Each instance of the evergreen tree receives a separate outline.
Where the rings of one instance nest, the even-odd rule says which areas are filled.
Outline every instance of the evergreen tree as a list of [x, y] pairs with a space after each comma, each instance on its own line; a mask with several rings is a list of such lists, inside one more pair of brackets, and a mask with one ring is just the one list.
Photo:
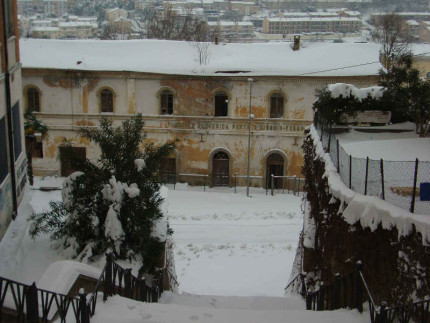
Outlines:
[[416, 127], [416, 131], [423, 137], [429, 136], [430, 132], [429, 121], [430, 123], [430, 84], [429, 80], [419, 77], [419, 70], [413, 67], [413, 57], [411, 53], [406, 53], [397, 58], [393, 67], [388, 71], [380, 70], [380, 85], [386, 87], [382, 100], [384, 106], [388, 107], [392, 112], [392, 122], [403, 122], [409, 120], [415, 121]]
[[51, 202], [51, 210], [31, 217], [32, 225], [30, 234], [34, 237], [41, 233], [50, 233], [53, 240], [62, 240], [64, 248], [71, 252], [78, 260], [85, 261], [96, 255], [100, 255], [112, 250], [118, 259], [132, 259], [140, 255], [143, 260], [142, 270], [149, 272], [153, 271], [164, 246], [153, 232], [154, 225], [162, 216], [160, 205], [163, 199], [160, 195], [159, 165], [162, 159], [168, 156], [175, 147], [175, 142], [169, 142], [157, 148], [152, 144], [146, 144], [143, 153], [139, 147], [146, 136], [143, 130], [144, 123], [141, 114], [123, 122], [122, 126], [114, 127], [111, 120], [103, 119], [97, 129], [86, 128], [79, 131], [80, 135], [96, 143], [101, 148], [101, 159], [96, 162], [72, 158], [72, 166], [80, 171], [72, 174], [65, 180], [62, 193], [63, 202]]

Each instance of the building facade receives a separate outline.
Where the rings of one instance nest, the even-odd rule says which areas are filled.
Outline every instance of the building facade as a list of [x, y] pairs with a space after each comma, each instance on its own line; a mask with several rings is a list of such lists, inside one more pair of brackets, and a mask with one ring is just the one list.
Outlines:
[[21, 99], [22, 90], [21, 81], [21, 68], [19, 52], [17, 14], [16, 1], [9, 0], [1, 2], [0, 15], [0, 21], [1, 31], [0, 38], [1, 44], [0, 51], [1, 55], [0, 74], [0, 189], [0, 239], [2, 238], [10, 222], [17, 214], [18, 204], [22, 198], [24, 189], [26, 182], [26, 166]]
[[[68, 175], [67, 161], [59, 159], [59, 151], [65, 139], [71, 142], [79, 154], [94, 160], [100, 157], [100, 151], [88, 141], [77, 136], [75, 130], [88, 126], [97, 126], [102, 117], [110, 118], [116, 123], [138, 113], [143, 114], [147, 136], [145, 143], [161, 144], [169, 140], [179, 139], [176, 152], [167, 160], [163, 169], [169, 181], [184, 181], [194, 184], [203, 184], [216, 186], [245, 185], [247, 168], [249, 108], [252, 115], [250, 139], [250, 165], [251, 185], [264, 187], [270, 184], [270, 174], [301, 177], [303, 158], [301, 148], [305, 128], [312, 122], [313, 114], [312, 106], [315, 90], [328, 83], [345, 82], [366, 86], [377, 83], [377, 66], [370, 72], [362, 71], [360, 75], [343, 74], [298, 76], [296, 71], [289, 71], [290, 67], [301, 65], [301, 71], [309, 65], [293, 59], [294, 54], [289, 44], [241, 44], [211, 45], [210, 50], [214, 55], [206, 66], [196, 65], [192, 46], [186, 42], [148, 41], [94, 43], [94, 48], [87, 41], [83, 50], [78, 50], [80, 43], [57, 49], [57, 53], [74, 50], [80, 59], [74, 67], [62, 63], [63, 68], [58, 68], [50, 62], [32, 61], [33, 48], [43, 48], [49, 53], [50, 42], [31, 40], [22, 42], [24, 55], [23, 90], [25, 103], [49, 128], [48, 134], [44, 139], [40, 157], [32, 160], [37, 174]], [[108, 53], [114, 45], [117, 52], [128, 53], [127, 62], [112, 60], [110, 66], [96, 58], [98, 49]], [[38, 106], [28, 99], [29, 93], [38, 93]], [[251, 53], [252, 48], [254, 60], [243, 63], [244, 53]], [[215, 61], [227, 57], [229, 52], [233, 61], [228, 64]], [[377, 57], [379, 47], [372, 46], [373, 54]], [[82, 58], [80, 52], [93, 53]], [[272, 69], [271, 64], [283, 64]], [[319, 48], [313, 48], [316, 54]]]
[[354, 17], [303, 17], [301, 18], [267, 18], [263, 20], [263, 27], [262, 32], [269, 34], [290, 34], [313, 33], [356, 33], [360, 31], [362, 23], [361, 19]]

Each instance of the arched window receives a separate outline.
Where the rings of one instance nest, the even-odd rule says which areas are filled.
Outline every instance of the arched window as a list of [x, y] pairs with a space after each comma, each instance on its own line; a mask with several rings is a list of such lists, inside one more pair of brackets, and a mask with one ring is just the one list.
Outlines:
[[219, 92], [215, 94], [215, 116], [227, 116], [228, 114], [228, 97], [226, 93], [222, 92]]
[[27, 110], [33, 112], [40, 112], [40, 93], [38, 89], [34, 87], [31, 87], [27, 89], [27, 94], [26, 92], [27, 98]]
[[283, 117], [284, 103], [284, 98], [282, 94], [280, 93], [274, 93], [270, 98], [270, 118], [279, 118]]
[[113, 94], [111, 90], [107, 89], [103, 89], [100, 93], [101, 111], [101, 113], [113, 113]]
[[173, 113], [173, 94], [171, 91], [167, 90], [163, 90], [160, 95], [160, 110], [162, 115], [172, 115]]

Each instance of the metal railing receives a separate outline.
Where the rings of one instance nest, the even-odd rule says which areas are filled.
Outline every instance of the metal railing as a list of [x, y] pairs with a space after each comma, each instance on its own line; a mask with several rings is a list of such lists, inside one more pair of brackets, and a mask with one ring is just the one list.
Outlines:
[[306, 289], [306, 306], [307, 310], [321, 311], [328, 310], [335, 310], [343, 308], [352, 309], [356, 309], [360, 312], [363, 312], [363, 303], [368, 302], [370, 318], [371, 323], [406, 323], [411, 322], [430, 323], [430, 300], [421, 300], [407, 304], [402, 304], [391, 307], [387, 307], [386, 302], [381, 302], [380, 307], [376, 304], [369, 289], [366, 281], [362, 272], [362, 264], [359, 260], [354, 271], [341, 276], [338, 272], [334, 280], [326, 285], [322, 282], [317, 290], [313, 291], [307, 288], [305, 280], [303, 276], [303, 283]]
[[0, 323], [7, 319], [5, 311], [10, 310], [9, 316], [16, 317], [18, 321], [43, 322], [50, 322], [58, 314], [62, 323], [66, 322], [66, 318], [69, 310], [72, 309], [74, 316], [75, 322], [81, 323], [85, 311], [80, 298], [73, 297], [37, 288], [35, 283], [28, 285], [15, 281], [6, 278], [0, 277]]
[[[290, 191], [294, 194], [292, 195], [297, 195], [304, 190], [305, 178], [301, 178], [294, 176], [277, 176], [272, 174], [271, 177], [271, 193], [272, 197], [274, 195], [274, 191], [279, 193], [282, 191], [283, 195], [287, 192], [288, 195]], [[280, 179], [280, 181], [275, 181], [277, 180], [275, 179]], [[280, 182], [281, 185], [279, 185], [279, 182]]]
[[[269, 176], [265, 181], [263, 176], [250, 175], [250, 179], [255, 183], [255, 182], [261, 187], [265, 187], [266, 195], [270, 193], [271, 195], [278, 194], [291, 194], [297, 195], [304, 190], [305, 179], [294, 176], [277, 176], [272, 174], [273, 177], [271, 181]], [[176, 175], [169, 177], [170, 180], [166, 180], [164, 175], [165, 184], [173, 185], [173, 189], [175, 190], [178, 183], [185, 179], [185, 180], [189, 177], [194, 177], [198, 179], [194, 182], [199, 184], [193, 186], [201, 186], [204, 192], [211, 186], [213, 181], [211, 175], [205, 174], [191, 174], [179, 173], [176, 177]], [[229, 184], [228, 186], [221, 185], [219, 186], [213, 186], [213, 188], [220, 187], [231, 188], [237, 194], [237, 187], [246, 187], [238, 185], [238, 182], [247, 178], [246, 175], [231, 174], [233, 175], [223, 175], [222, 178], [227, 179]], [[280, 185], [271, 185], [274, 183], [273, 179], [279, 179]], [[175, 180], [179, 177], [179, 181]], [[222, 177], [218, 177], [219, 180]]]
[[89, 323], [91, 318], [95, 313], [98, 295], [99, 292], [103, 291], [103, 300], [106, 301], [109, 296], [118, 295], [127, 298], [144, 302], [158, 302], [158, 300], [161, 295], [163, 288], [162, 284], [163, 278], [163, 271], [161, 270], [157, 275], [155, 286], [147, 286], [145, 278], [138, 278], [132, 275], [132, 269], [130, 268], [125, 269], [115, 262], [114, 262], [112, 253], [108, 253], [106, 256], [106, 263], [94, 289], [88, 301], [86, 301], [86, 293], [82, 289], [79, 296], [82, 304], [85, 304], [84, 308], [81, 312], [81, 323]]

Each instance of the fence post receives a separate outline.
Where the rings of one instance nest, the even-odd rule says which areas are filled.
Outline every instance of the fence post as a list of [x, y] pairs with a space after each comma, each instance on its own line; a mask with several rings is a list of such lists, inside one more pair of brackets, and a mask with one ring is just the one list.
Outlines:
[[37, 288], [35, 282], [33, 282], [33, 284], [28, 287], [26, 295], [26, 301], [27, 317], [27, 321], [30, 322], [35, 322], [35, 323], [39, 322], [39, 310], [38, 301]]
[[124, 287], [125, 291], [124, 292], [124, 296], [127, 298], [132, 298], [131, 278], [132, 274], [131, 273], [132, 268], [127, 268], [129, 269], [125, 269], [124, 278]]
[[339, 154], [340, 156], [339, 149], [339, 141], [337, 138], [336, 142], [337, 150], [337, 170], [339, 174], [340, 172], [340, 163]]
[[311, 291], [309, 288], [306, 293], [306, 308], [307, 310], [311, 310], [312, 308], [312, 302]]
[[160, 275], [158, 283], [158, 287], [159, 297], [160, 297], [163, 291], [163, 274], [164, 270], [163, 269], [160, 271]]
[[294, 180], [293, 189], [294, 189], [293, 194], [295, 197], [297, 190], [298, 192], [296, 185], [297, 185], [296, 180], [296, 176], [294, 176]]
[[234, 183], [235, 187], [234, 192], [236, 194], [237, 180], [237, 174], [235, 174], [234, 179]]
[[328, 152], [330, 155], [331, 149], [331, 139], [332, 131], [332, 127], [330, 124], [329, 133], [328, 148]]
[[158, 301], [158, 286], [154, 286], [153, 288], [152, 286], [152, 301], [153, 303], [157, 303]]
[[206, 176], [207, 175], [203, 174], [204, 182], [204, 192], [205, 190], [205, 182]]
[[385, 200], [385, 195], [384, 178], [384, 173], [383, 164], [383, 160], [381, 157], [380, 164], [381, 179], [382, 195], [382, 199]]
[[366, 164], [365, 179], [365, 186], [364, 195], [367, 195], [368, 179], [368, 169], [369, 161], [369, 157], [367, 157], [366, 160]]
[[80, 305], [79, 304], [80, 314], [80, 323], [89, 323], [89, 312], [87, 307], [86, 296], [85, 290], [82, 287], [79, 291]]
[[349, 187], [351, 190], [352, 186], [352, 155], [349, 155]]
[[103, 293], [103, 300], [106, 301], [108, 297], [113, 295], [113, 289], [112, 274], [113, 258], [113, 254], [111, 253], [107, 253], [106, 256], [106, 267], [104, 280]]
[[411, 204], [410, 208], [410, 212], [413, 213], [414, 213], [415, 203], [416, 194], [417, 182], [417, 177], [419, 161], [417, 157], [416, 159], [415, 167], [414, 180], [414, 184], [413, 188]]
[[340, 308], [340, 273], [336, 273], [335, 276], [335, 280], [333, 286], [333, 301], [332, 308], [329, 310], [336, 310]]
[[140, 278], [139, 283], [140, 301], [145, 302], [147, 302], [147, 290], [145, 278], [141, 279]]
[[[321, 130], [320, 141], [323, 142], [322, 139], [323, 139], [324, 125], [322, 121], [321, 123]], [[323, 147], [324, 149], [324, 144]]]
[[363, 266], [361, 261], [357, 261], [356, 266], [354, 281], [354, 289], [353, 289], [355, 292], [353, 296], [354, 300], [354, 304], [353, 307], [356, 308], [361, 314], [363, 311], [363, 301], [362, 303], [363, 297], [363, 286], [361, 280], [361, 273]]
[[271, 193], [272, 197], [274, 195], [273, 190], [274, 192], [274, 176], [275, 175], [271, 174]]
[[379, 320], [376, 321], [379, 323], [386, 323], [387, 321], [387, 314], [385, 310], [386, 310], [387, 304], [384, 300], [382, 303], [381, 301], [381, 305], [379, 309]]
[[320, 284], [320, 288], [318, 292], [318, 296], [317, 311], [323, 311], [324, 309], [324, 291], [325, 293], [324, 286], [324, 282], [321, 282]]

